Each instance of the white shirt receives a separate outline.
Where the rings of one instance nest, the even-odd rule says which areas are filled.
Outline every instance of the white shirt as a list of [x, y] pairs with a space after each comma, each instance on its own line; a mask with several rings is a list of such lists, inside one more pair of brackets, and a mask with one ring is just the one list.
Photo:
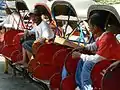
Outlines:
[[[97, 54], [93, 55], [81, 54], [80, 58], [84, 60], [82, 61], [91, 61], [95, 63], [96, 63], [102, 60], [106, 59], [106, 58], [101, 56]], [[93, 42], [93, 43], [86, 45], [87, 50], [94, 51], [98, 50], [97, 49], [97, 47], [96, 42]]]
[[54, 37], [54, 33], [50, 28], [50, 27], [47, 22], [43, 21], [39, 24], [39, 25], [35, 27], [35, 31], [36, 39], [41, 38], [52, 39]]

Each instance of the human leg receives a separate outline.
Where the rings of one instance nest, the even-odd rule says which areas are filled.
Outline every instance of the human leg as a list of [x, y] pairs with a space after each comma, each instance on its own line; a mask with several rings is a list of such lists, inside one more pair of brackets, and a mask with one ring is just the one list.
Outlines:
[[20, 64], [24, 64], [24, 61], [25, 63], [27, 56], [26, 58], [27, 53], [26, 55], [26, 51], [23, 47], [22, 50], [23, 59], [20, 61], [13, 63], [13, 65]]
[[25, 62], [27, 58], [26, 56], [27, 54], [26, 55], [26, 51], [23, 47], [22, 49], [23, 57], [23, 62]]
[[91, 71], [93, 67], [95, 64], [94, 62], [90, 61], [85, 61], [83, 66], [81, 74], [81, 78], [82, 90], [93, 90], [91, 76], [90, 78]]
[[81, 89], [82, 88], [81, 85], [82, 87], [81, 79], [81, 75], [82, 69], [84, 62], [82, 59], [80, 59], [77, 65], [75, 76], [75, 78], [77, 86]]
[[[33, 59], [32, 48], [32, 46], [34, 42], [34, 40], [29, 40], [25, 42], [21, 45], [26, 49], [24, 49], [26, 54], [26, 57], [25, 57], [23, 58], [24, 62], [24, 64], [22, 65], [27, 66], [27, 64], [29, 61], [29, 60]], [[27, 57], [28, 57], [28, 62], [26, 58]]]
[[24, 41], [22, 44], [23, 48], [27, 51], [28, 51], [32, 53], [32, 46], [35, 40], [27, 40], [28, 41]]
[[62, 71], [62, 80], [64, 80], [67, 76], [68, 73], [65, 67], [65, 66], [64, 64]]
[[28, 51], [27, 50], [27, 55], [29, 59], [30, 60], [34, 59], [34, 57], [32, 53]]
[[15, 63], [12, 65], [21, 64], [26, 64], [27, 54], [28, 50], [30, 52], [32, 52], [32, 45], [34, 41], [35, 40], [27, 40], [29, 41], [24, 41], [22, 44], [23, 48], [22, 49], [23, 59], [22, 60]]

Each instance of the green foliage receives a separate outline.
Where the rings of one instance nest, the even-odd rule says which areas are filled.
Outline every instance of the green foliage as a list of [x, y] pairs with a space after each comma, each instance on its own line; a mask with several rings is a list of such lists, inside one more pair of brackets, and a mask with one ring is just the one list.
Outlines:
[[96, 0], [96, 2], [103, 4], [111, 4], [120, 3], [120, 0]]
[[6, 0], [9, 1], [16, 1], [14, 0]]

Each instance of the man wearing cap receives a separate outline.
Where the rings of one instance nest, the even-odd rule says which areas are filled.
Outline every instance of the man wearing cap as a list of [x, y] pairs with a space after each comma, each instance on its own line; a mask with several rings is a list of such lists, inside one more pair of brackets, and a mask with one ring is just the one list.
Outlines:
[[54, 37], [54, 33], [53, 32], [50, 28], [48, 24], [48, 23], [41, 19], [43, 18], [41, 18], [42, 14], [41, 11], [37, 8], [35, 8], [34, 11], [33, 15], [34, 13], [34, 23], [36, 23], [36, 24], [35, 28], [34, 26], [32, 30], [26, 32], [28, 36], [29, 35], [33, 33], [35, 34], [35, 41], [34, 39], [25, 41], [22, 43], [23, 49], [23, 60], [19, 62], [16, 62], [16, 64], [25, 64], [26, 65], [25, 61], [26, 63], [26, 55], [28, 55], [29, 60], [31, 60], [33, 56], [32, 46], [37, 43], [39, 42], [40, 43], [45, 43], [43, 42], [47, 39], [48, 40], [53, 38]]

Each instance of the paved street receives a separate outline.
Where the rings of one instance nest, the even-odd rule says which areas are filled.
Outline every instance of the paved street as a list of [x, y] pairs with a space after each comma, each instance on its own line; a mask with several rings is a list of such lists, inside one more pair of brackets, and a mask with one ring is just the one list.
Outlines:
[[31, 83], [27, 80], [25, 80], [22, 76], [18, 75], [16, 77], [12, 75], [11, 70], [10, 68], [9, 71], [10, 71], [9, 74], [5, 74], [3, 73], [4, 69], [4, 65], [2, 64], [4, 64], [4, 60], [1, 56], [0, 59], [0, 90], [43, 90], [39, 88], [41, 87], [39, 87], [33, 83]]

